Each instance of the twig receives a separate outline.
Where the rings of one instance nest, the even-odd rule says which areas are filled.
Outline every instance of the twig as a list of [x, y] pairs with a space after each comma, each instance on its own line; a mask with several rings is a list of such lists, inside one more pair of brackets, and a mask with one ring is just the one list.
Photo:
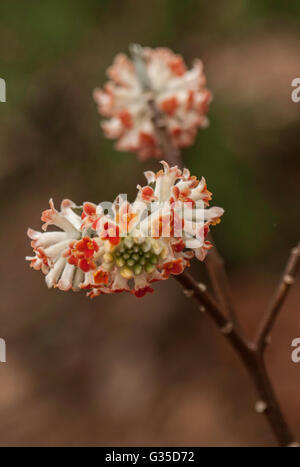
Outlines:
[[245, 337], [223, 314], [217, 303], [207, 293], [203, 284], [198, 284], [192, 276], [185, 271], [181, 274], [173, 277], [189, 292], [189, 296], [194, 298], [203, 312], [203, 306], [217, 326], [219, 330], [227, 339], [230, 344], [239, 356], [247, 369], [249, 374], [255, 385], [259, 398], [255, 405], [255, 410], [259, 413], [263, 413], [268, 421], [273, 432], [280, 446], [298, 446], [285, 420], [276, 397], [265, 367], [262, 354], [259, 350], [256, 345], [248, 341]]
[[239, 324], [236, 312], [234, 308], [231, 293], [230, 286], [227, 274], [225, 269], [224, 260], [221, 256], [214, 242], [211, 234], [210, 233], [208, 239], [214, 244], [214, 248], [211, 249], [205, 260], [205, 265], [211, 282], [213, 287], [214, 292], [220, 305], [230, 319], [235, 325], [237, 327], [239, 327]]
[[269, 333], [274, 324], [277, 317], [286, 298], [291, 287], [295, 280], [296, 275], [300, 265], [300, 242], [294, 249], [292, 249], [284, 272], [268, 308], [265, 313], [261, 321], [256, 340], [256, 345], [262, 352], [267, 344]]
[[170, 165], [176, 165], [180, 168], [183, 168], [183, 164], [180, 153], [179, 149], [172, 145], [167, 129], [165, 125], [163, 117], [159, 111], [156, 107], [153, 99], [148, 100], [148, 104], [152, 111], [152, 120], [155, 131], [155, 133], [164, 157]]
[[[226, 334], [232, 336], [241, 336], [233, 327], [232, 323], [228, 319], [223, 313], [220, 308], [218, 304], [210, 295], [207, 291], [206, 285], [202, 283], [198, 283], [188, 272], [184, 272], [179, 275], [173, 277], [183, 286], [185, 291], [190, 291], [190, 294], [186, 294], [198, 301], [201, 311], [207, 310], [215, 322], [218, 328], [223, 332], [226, 327], [227, 331]], [[241, 337], [238, 337], [238, 340], [241, 341]]]

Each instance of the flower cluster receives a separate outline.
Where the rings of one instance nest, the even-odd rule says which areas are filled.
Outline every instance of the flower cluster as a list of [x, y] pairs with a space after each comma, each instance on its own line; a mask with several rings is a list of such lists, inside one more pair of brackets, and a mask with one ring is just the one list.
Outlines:
[[[34, 269], [41, 270], [45, 274], [48, 287], [57, 287], [63, 291], [87, 289], [90, 298], [105, 293], [128, 291], [139, 297], [153, 291], [151, 284], [156, 281], [166, 279], [172, 274], [180, 274], [189, 264], [190, 259], [195, 256], [200, 260], [204, 259], [208, 249], [212, 247], [211, 243], [206, 239], [210, 226], [218, 223], [224, 209], [216, 207], [208, 208], [211, 197], [203, 177], [200, 181], [185, 168], [182, 172], [177, 166], [171, 167], [163, 161], [163, 169], [156, 173], [145, 172], [148, 185], [143, 187], [139, 186], [135, 201], [131, 204], [119, 194], [107, 214], [102, 206], [87, 202], [79, 207], [69, 200], [62, 201], [60, 212], [56, 210], [51, 199], [50, 208], [42, 213], [43, 233], [28, 229], [28, 235], [32, 240], [31, 244], [35, 256], [26, 258]], [[58, 227], [59, 231], [47, 231], [49, 224]]]
[[207, 126], [208, 121], [206, 116], [211, 98], [211, 94], [206, 87], [206, 81], [201, 61], [196, 59], [192, 68], [188, 71], [181, 55], [175, 54], [167, 48], [141, 48], [144, 69], [141, 73], [140, 65], [123, 54], [117, 55], [112, 66], [108, 70], [107, 74], [110, 79], [103, 88], [94, 90], [94, 98], [98, 106], [99, 113], [109, 118], [101, 124], [107, 138], [117, 139], [117, 150], [137, 152], [142, 159], [163, 156], [153, 122], [153, 104], [161, 117], [172, 143], [176, 148], [190, 146], [194, 141], [198, 128]]

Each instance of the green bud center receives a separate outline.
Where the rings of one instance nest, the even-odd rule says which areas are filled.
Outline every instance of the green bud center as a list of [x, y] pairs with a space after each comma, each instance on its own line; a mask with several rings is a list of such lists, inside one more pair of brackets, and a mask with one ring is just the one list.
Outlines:
[[128, 236], [121, 240], [121, 242], [113, 252], [112, 254], [113, 258], [113, 263], [120, 269], [123, 276], [127, 278], [132, 277], [135, 275], [139, 275], [144, 272], [151, 273], [155, 270], [161, 256], [161, 251], [162, 249], [158, 243], [154, 240], [147, 239], [141, 243], [134, 242], [133, 238]]

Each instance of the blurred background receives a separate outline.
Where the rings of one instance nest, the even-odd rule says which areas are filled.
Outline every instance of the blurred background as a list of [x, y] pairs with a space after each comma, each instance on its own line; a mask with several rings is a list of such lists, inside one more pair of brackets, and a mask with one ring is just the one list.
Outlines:
[[[185, 57], [188, 65], [196, 57], [203, 59], [209, 87], [215, 96], [210, 113], [210, 127], [198, 133], [196, 144], [182, 153], [186, 164], [196, 176], [204, 175], [214, 196], [214, 204], [225, 207], [226, 213], [214, 236], [225, 259], [232, 283], [234, 299], [242, 324], [251, 336], [277, 282], [289, 252], [299, 239], [299, 198], [300, 190], [299, 127], [300, 105], [291, 101], [291, 80], [300, 75], [300, 3], [295, 1], [241, 0], [206, 2], [194, 0], [150, 0], [146, 2], [130, 0], [76, 0], [28, 1], [2, 0], [0, 24], [0, 75], [7, 83], [7, 103], [0, 103], [0, 120], [1, 287], [0, 335], [7, 342], [7, 364], [0, 364], [0, 445], [166, 445], [235, 446], [274, 445], [274, 440], [263, 417], [254, 412], [255, 395], [245, 370], [210, 321], [182, 291], [173, 279], [157, 284], [153, 295], [138, 300], [124, 293], [90, 300], [83, 295], [46, 289], [43, 274], [30, 270], [23, 257], [32, 252], [26, 232], [28, 226], [40, 230], [40, 214], [52, 196], [57, 206], [65, 196], [77, 202], [112, 200], [119, 192], [134, 196], [136, 184], [143, 183], [143, 170], [159, 170], [157, 161], [138, 162], [135, 155], [115, 152], [112, 141], [103, 138], [91, 90], [105, 82], [105, 71], [116, 53], [126, 50], [130, 42], [151, 46], [168, 46]], [[291, 340], [300, 336], [300, 292], [298, 279], [276, 324], [266, 356], [267, 365], [283, 410], [295, 434], [300, 438], [300, 364], [291, 363]], [[193, 264], [193, 273], [202, 280], [206, 280], [203, 264]]]

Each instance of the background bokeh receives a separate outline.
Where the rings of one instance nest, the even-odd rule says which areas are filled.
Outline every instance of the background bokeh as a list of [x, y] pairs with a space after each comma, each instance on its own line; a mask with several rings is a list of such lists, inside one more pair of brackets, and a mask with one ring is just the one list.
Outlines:
[[[231, 277], [234, 298], [242, 324], [251, 336], [275, 286], [290, 248], [296, 244], [299, 236], [299, 198], [300, 190], [299, 127], [300, 105], [291, 101], [291, 80], [300, 75], [300, 3], [265, 0], [237, 0], [209, 2], [182, 0], [50, 0], [2, 0], [0, 23], [0, 75], [7, 82], [7, 102], [0, 104], [1, 305], [0, 316], [0, 336], [7, 341], [7, 364], [0, 364], [0, 445], [15, 445], [272, 445], [274, 441], [265, 420], [254, 412], [255, 395], [251, 383], [236, 357], [215, 330], [208, 316], [200, 313], [193, 301], [184, 297], [177, 283], [171, 279], [155, 286], [155, 293], [140, 300], [125, 294], [88, 300], [84, 295], [46, 289], [42, 274], [29, 269], [23, 258], [31, 252], [26, 227], [40, 228], [40, 215], [52, 195], [57, 205], [65, 196], [77, 202], [111, 200], [120, 192], [133, 197], [137, 183], [143, 182], [143, 170], [158, 169], [157, 161], [138, 162], [135, 155], [115, 152], [112, 141], [105, 140], [99, 128], [99, 118], [91, 96], [93, 88], [103, 84], [106, 70], [117, 52], [126, 50], [131, 41], [151, 46], [168, 46], [183, 55], [189, 65], [195, 56], [203, 59], [209, 87], [213, 92], [209, 129], [200, 131], [195, 145], [182, 153], [186, 164], [196, 176], [204, 175], [214, 195], [214, 203], [225, 208], [224, 218], [214, 235], [223, 254]], [[291, 362], [291, 340], [300, 336], [300, 293], [298, 279], [277, 322], [266, 357], [268, 367], [283, 409], [294, 432], [300, 437], [300, 366]], [[206, 281], [203, 265], [193, 264], [194, 274]]]

